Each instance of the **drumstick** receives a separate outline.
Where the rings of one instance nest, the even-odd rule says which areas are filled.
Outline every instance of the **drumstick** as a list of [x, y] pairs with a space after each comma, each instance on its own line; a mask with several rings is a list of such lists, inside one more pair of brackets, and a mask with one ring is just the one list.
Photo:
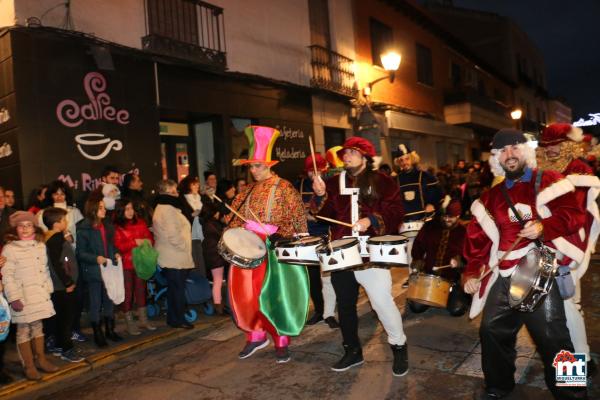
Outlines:
[[224, 204], [226, 208], [230, 210], [232, 212], [239, 218], [244, 222], [246, 223], [247, 221], [246, 219], [231, 207], [221, 199], [215, 194], [214, 193], [212, 197], [219, 201], [220, 203]]
[[456, 268], [459, 266], [454, 266], [450, 264], [442, 266], [435, 266], [431, 269], [434, 271], [441, 270], [439, 269], [452, 268]]
[[524, 237], [518, 237], [504, 254], [494, 267], [491, 268], [480, 276], [477, 281], [478, 283], [482, 281], [485, 277], [494, 271], [506, 258], [520, 242], [523, 238]]
[[265, 226], [254, 213], [250, 208], [251, 207], [247, 207], [248, 210], [254, 219], [258, 222], [260, 226], [263, 230], [266, 235], [269, 236], [269, 233], [266, 227]]
[[312, 161], [314, 170], [315, 178], [318, 176], [318, 172], [317, 168], [316, 163], [314, 148], [312, 140], [312, 138], [309, 134], [309, 142], [311, 154]]
[[353, 228], [353, 225], [349, 223], [344, 222], [326, 217], [316, 215], [318, 216], [315, 217], [332, 223], [348, 227]]

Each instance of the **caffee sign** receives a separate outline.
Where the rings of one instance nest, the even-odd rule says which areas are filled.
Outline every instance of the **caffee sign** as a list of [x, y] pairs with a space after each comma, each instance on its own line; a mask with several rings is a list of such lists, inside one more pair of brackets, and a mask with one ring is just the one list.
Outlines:
[[[128, 125], [130, 115], [127, 110], [115, 108], [111, 103], [111, 98], [107, 92], [107, 82], [104, 76], [98, 72], [90, 72], [84, 77], [83, 88], [89, 101], [85, 104], [79, 104], [71, 99], [66, 99], [59, 102], [56, 108], [56, 117], [61, 124], [68, 128], [77, 128], [85, 121], [97, 121], [101, 120], [110, 121], [122, 125]], [[112, 151], [119, 151], [123, 149], [122, 141], [111, 138], [102, 133], [92, 132], [83, 132], [75, 136], [76, 147], [82, 156], [90, 160], [100, 160], [104, 158]]]

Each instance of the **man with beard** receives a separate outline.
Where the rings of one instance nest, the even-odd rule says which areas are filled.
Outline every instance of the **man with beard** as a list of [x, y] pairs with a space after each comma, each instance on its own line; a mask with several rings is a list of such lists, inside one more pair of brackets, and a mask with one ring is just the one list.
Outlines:
[[[553, 364], [556, 355], [562, 351], [574, 352], [566, 323], [564, 305], [557, 286], [553, 285], [546, 297], [533, 312], [522, 312], [512, 308], [509, 303], [510, 277], [522, 257], [526, 256], [529, 250], [536, 247], [536, 240], [552, 246], [563, 253], [567, 245], [558, 239], [563, 235], [577, 232], [585, 223], [585, 214], [577, 204], [573, 185], [558, 172], [537, 170], [534, 150], [521, 131], [510, 129], [502, 129], [495, 134], [491, 147], [490, 165], [495, 176], [504, 175], [506, 179], [483, 194], [471, 207], [473, 218], [467, 228], [467, 236], [463, 254], [468, 261], [463, 276], [465, 292], [474, 295], [469, 317], [474, 318], [483, 310], [483, 314], [479, 331], [482, 349], [482, 367], [485, 379], [485, 390], [490, 397], [499, 398], [508, 395], [515, 386], [514, 378], [516, 353], [515, 346], [517, 335], [521, 327], [525, 325], [536, 345], [544, 366], [546, 384], [556, 398], [586, 398], [586, 387], [556, 386], [556, 375]], [[479, 278], [490, 267], [493, 272], [484, 277], [480, 282]]]
[[600, 229], [600, 217], [596, 199], [600, 190], [600, 180], [594, 175], [592, 170], [584, 160], [584, 135], [581, 129], [565, 123], [556, 123], [545, 128], [540, 138], [540, 146], [537, 150], [538, 167], [545, 170], [550, 169], [561, 172], [576, 188], [575, 196], [581, 209], [586, 210], [586, 218], [585, 229], [575, 234], [563, 237], [569, 242], [573, 244], [558, 263], [562, 266], [558, 271], [567, 275], [574, 280], [574, 294], [565, 300], [565, 310], [568, 326], [573, 344], [576, 352], [586, 354], [588, 362], [588, 377], [595, 372], [595, 364], [590, 355], [590, 348], [588, 344], [585, 325], [580, 306], [581, 294], [580, 280], [586, 271], [592, 254], [595, 250], [596, 243]]
[[[416, 226], [421, 226], [425, 219], [432, 216], [442, 199], [442, 190], [437, 178], [419, 168], [420, 157], [415, 151], [411, 151], [405, 144], [400, 144], [396, 150], [392, 152], [394, 164], [399, 168], [398, 181], [401, 192], [402, 203], [404, 211], [404, 224], [400, 230], [409, 240], [407, 244], [407, 252], [409, 256], [408, 262], [411, 266], [411, 251], [418, 229], [413, 231], [405, 232], [408, 229], [406, 224], [411, 222]], [[403, 285], [403, 287], [408, 287], [408, 279]], [[410, 272], [415, 272], [411, 267]]]
[[[452, 316], [462, 316], [466, 312], [469, 302], [469, 298], [463, 291], [460, 284], [461, 269], [464, 264], [462, 254], [466, 232], [465, 227], [458, 223], [462, 210], [459, 200], [453, 200], [441, 207], [442, 214], [440, 218], [433, 219], [425, 224], [416, 237], [412, 249], [413, 269], [432, 275], [438, 275], [450, 282], [452, 286], [446, 308]], [[412, 312], [421, 313], [427, 310], [430, 306], [408, 300], [407, 303]], [[438, 270], [433, 267], [444, 267]]]
[[[353, 231], [372, 236], [396, 233], [403, 214], [399, 188], [391, 178], [373, 170], [374, 146], [368, 140], [358, 137], [350, 137], [338, 152], [344, 163], [344, 170], [339, 174], [324, 181], [318, 177], [313, 181], [313, 196], [312, 213], [354, 224], [352, 228], [336, 224], [331, 227], [332, 238], [337, 239], [352, 235]], [[335, 371], [343, 371], [363, 363], [363, 356], [358, 334], [357, 302], [360, 284], [363, 287], [387, 334], [394, 357], [392, 372], [396, 376], [404, 376], [408, 371], [408, 360], [406, 338], [403, 329], [401, 316], [391, 293], [392, 283], [390, 270], [382, 268], [369, 268], [360, 270], [345, 270], [332, 272], [331, 278], [338, 302], [338, 314], [343, 338], [344, 356], [331, 367]], [[352, 213], [354, 195], [344, 194], [358, 188], [358, 203]]]

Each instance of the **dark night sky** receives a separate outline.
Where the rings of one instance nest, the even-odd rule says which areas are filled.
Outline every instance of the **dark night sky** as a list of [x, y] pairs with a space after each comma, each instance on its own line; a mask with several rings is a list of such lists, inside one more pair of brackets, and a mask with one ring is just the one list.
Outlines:
[[458, 7], [492, 12], [509, 17], [519, 25], [527, 34], [544, 56], [548, 89], [551, 95], [564, 97], [572, 108], [574, 121], [582, 117], [586, 119], [588, 113], [600, 113], [600, 0], [454, 0], [454, 5]]

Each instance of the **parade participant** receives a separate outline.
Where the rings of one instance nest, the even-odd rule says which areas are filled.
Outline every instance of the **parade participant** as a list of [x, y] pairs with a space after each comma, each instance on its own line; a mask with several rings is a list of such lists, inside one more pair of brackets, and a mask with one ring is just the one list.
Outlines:
[[[523, 312], [510, 307], [509, 300], [510, 277], [520, 260], [530, 250], [536, 247], [536, 239], [563, 252], [565, 245], [558, 246], [550, 242], [567, 233], [577, 232], [584, 225], [585, 215], [577, 204], [573, 185], [558, 172], [537, 170], [534, 150], [520, 130], [502, 129], [495, 134], [492, 144], [492, 153], [489, 160], [494, 175], [504, 175], [506, 179], [486, 192], [471, 207], [473, 217], [467, 228], [467, 236], [463, 254], [468, 261], [463, 276], [465, 292], [474, 295], [469, 317], [474, 318], [483, 310], [483, 314], [479, 331], [482, 349], [482, 367], [485, 379], [485, 390], [490, 397], [502, 397], [509, 394], [515, 386], [514, 378], [516, 353], [515, 344], [518, 332], [524, 324], [536, 345], [544, 366], [546, 384], [556, 398], [585, 398], [585, 387], [557, 387], [553, 362], [556, 355], [563, 350], [574, 352], [566, 324], [564, 306], [557, 285], [553, 285], [543, 302], [531, 312]], [[493, 272], [483, 277], [482, 272], [494, 267]]]
[[[239, 328], [246, 332], [247, 343], [239, 355], [239, 359], [245, 359], [269, 344], [266, 334], [270, 333], [274, 340], [277, 363], [285, 363], [291, 359], [289, 350], [290, 336], [298, 335], [305, 324], [309, 295], [308, 278], [305, 266], [287, 265], [281, 266], [275, 257], [267, 256], [259, 266], [253, 269], [231, 268], [228, 279], [231, 305], [235, 321]], [[263, 229], [276, 231], [279, 237], [290, 238], [298, 234], [307, 234], [307, 224], [301, 197], [290, 182], [281, 178], [270, 169], [279, 161], [271, 160], [271, 152], [280, 132], [274, 128], [259, 126], [249, 126], [244, 130], [250, 144], [248, 160], [234, 160], [234, 165], [248, 165], [255, 182], [248, 185], [236, 197], [230, 206], [251, 223], [245, 224], [243, 220], [233, 213], [225, 217], [230, 227], [244, 227], [255, 232], [265, 241], [266, 235]], [[277, 281], [287, 283], [278, 286]], [[254, 214], [259, 220], [255, 221]]]
[[[469, 304], [469, 297], [463, 292], [460, 282], [461, 270], [464, 264], [462, 254], [466, 232], [465, 227], [458, 222], [462, 211], [461, 204], [457, 199], [452, 201], [447, 197], [449, 204], [442, 205], [440, 218], [436, 218], [426, 223], [416, 237], [412, 249], [413, 269], [432, 275], [438, 275], [452, 283], [451, 290], [448, 299], [447, 310], [453, 316], [463, 316]], [[430, 306], [408, 300], [407, 302], [411, 310], [417, 314], [426, 311]], [[446, 267], [435, 271], [434, 267]]]
[[[322, 275], [319, 265], [307, 267], [310, 281], [310, 294], [314, 307], [314, 313], [305, 324], [308, 325], [313, 325], [322, 321], [325, 321], [331, 329], [339, 328], [339, 325], [335, 318], [335, 313], [336, 299], [335, 292], [331, 283], [331, 275]], [[312, 186], [312, 181], [314, 177], [313, 159], [311, 155], [305, 159], [304, 170], [306, 177], [302, 178], [296, 186], [300, 193], [306, 210], [308, 225], [308, 231], [311, 236], [329, 236], [329, 225], [318, 220], [309, 212], [311, 199], [313, 195]], [[315, 156], [315, 164], [318, 172], [321, 176], [325, 176], [328, 171], [328, 163], [318, 152]]]
[[[350, 137], [337, 154], [343, 159], [345, 171], [324, 181], [318, 177], [313, 182], [314, 195], [311, 206], [313, 213], [345, 222], [353, 222], [353, 229], [337, 224], [331, 227], [332, 239], [338, 239], [352, 235], [354, 229], [364, 235], [377, 236], [396, 233], [402, 219], [403, 211], [399, 188], [392, 179], [372, 169], [375, 147], [368, 140], [358, 137]], [[345, 270], [332, 272], [331, 277], [338, 301], [338, 313], [343, 338], [344, 356], [331, 367], [335, 371], [343, 371], [363, 363], [363, 356], [358, 334], [357, 302], [360, 284], [364, 288], [374, 310], [388, 335], [388, 341], [392, 349], [394, 357], [392, 372], [396, 376], [404, 376], [408, 371], [408, 359], [406, 339], [403, 329], [401, 315], [391, 293], [392, 283], [390, 270], [382, 268], [369, 268], [361, 270]], [[357, 204], [353, 204], [354, 195], [346, 195], [344, 192], [358, 190]]]
[[[397, 149], [392, 152], [393, 162], [399, 168], [398, 181], [400, 187], [402, 203], [404, 211], [404, 223], [422, 221], [432, 216], [442, 199], [442, 192], [437, 178], [419, 168], [420, 157], [415, 151], [411, 151], [405, 144], [400, 144]], [[407, 244], [407, 250], [409, 257], [409, 266], [411, 263], [411, 250], [416, 234], [405, 234], [409, 240]], [[402, 232], [409, 228], [404, 226], [399, 230]], [[408, 279], [403, 285], [403, 287], [408, 287]], [[411, 269], [411, 273], [416, 272]]]
[[537, 156], [539, 169], [559, 171], [576, 187], [575, 195], [581, 208], [586, 211], [586, 218], [585, 231], [579, 232], [564, 238], [574, 245], [558, 264], [562, 265], [560, 272], [568, 273], [573, 278], [575, 290], [572, 297], [565, 299], [565, 311], [570, 335], [576, 352], [586, 354], [588, 362], [588, 375], [595, 370], [595, 363], [591, 357], [580, 303], [581, 297], [580, 279], [586, 271], [592, 254], [595, 250], [596, 243], [600, 229], [600, 217], [596, 199], [600, 190], [600, 181], [583, 158], [585, 154], [582, 145], [585, 139], [581, 129], [565, 123], [555, 123], [545, 128], [540, 138]]

